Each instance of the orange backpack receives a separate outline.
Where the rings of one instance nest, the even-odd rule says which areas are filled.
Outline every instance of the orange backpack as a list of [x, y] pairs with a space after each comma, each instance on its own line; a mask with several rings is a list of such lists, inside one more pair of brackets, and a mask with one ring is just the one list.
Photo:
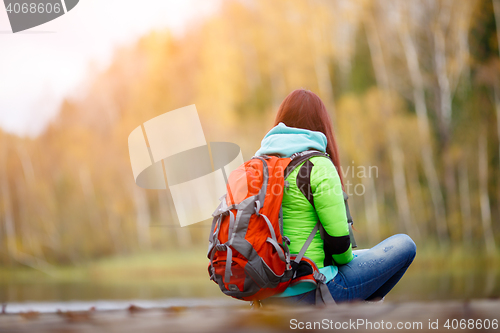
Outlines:
[[292, 155], [290, 158], [281, 158], [274, 156], [257, 156], [244, 163], [230, 174], [227, 184], [227, 192], [221, 199], [221, 203], [213, 214], [213, 221], [209, 239], [209, 247], [207, 256], [210, 260], [209, 269], [210, 278], [216, 282], [224, 294], [244, 301], [258, 301], [282, 292], [291, 284], [307, 282], [317, 285], [316, 302], [333, 303], [333, 299], [325, 284], [325, 276], [321, 274], [313, 261], [303, 256], [321, 226], [319, 221], [310, 234], [299, 254], [290, 254], [288, 247], [290, 240], [283, 235], [282, 202], [284, 188], [289, 185], [284, 179], [301, 163], [313, 156], [329, 156], [317, 151], [307, 151]]

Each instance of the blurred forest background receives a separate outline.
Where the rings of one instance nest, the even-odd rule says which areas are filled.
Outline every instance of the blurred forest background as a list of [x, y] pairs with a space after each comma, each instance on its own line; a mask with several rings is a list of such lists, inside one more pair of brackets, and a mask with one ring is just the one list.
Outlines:
[[21, 137], [0, 131], [0, 265], [25, 265], [42, 270], [55, 264], [75, 264], [102, 257], [205, 246], [209, 223], [204, 222], [185, 228], [179, 227], [170, 195], [167, 191], [144, 190], [135, 185], [129, 159], [127, 141], [129, 133], [143, 122], [171, 110], [196, 103], [207, 141], [229, 141], [240, 145], [246, 160], [259, 148], [261, 139], [271, 127], [278, 105], [291, 90], [303, 87], [319, 94], [331, 113], [340, 147], [342, 167], [377, 166], [379, 177], [365, 178], [347, 171], [350, 184], [363, 184], [366, 193], [350, 199], [359, 245], [367, 247], [396, 232], [409, 233], [421, 248], [428, 246], [444, 252], [456, 247], [478, 251], [498, 258], [500, 243], [500, 0], [421, 0], [417, 1], [391, 0], [319, 0], [303, 1], [229, 0], [222, 3], [219, 13], [193, 25], [181, 36], [175, 37], [168, 31], [153, 31], [135, 42], [116, 50], [112, 64], [105, 70], [90, 70], [80, 96], [64, 100], [56, 119], [36, 138]]

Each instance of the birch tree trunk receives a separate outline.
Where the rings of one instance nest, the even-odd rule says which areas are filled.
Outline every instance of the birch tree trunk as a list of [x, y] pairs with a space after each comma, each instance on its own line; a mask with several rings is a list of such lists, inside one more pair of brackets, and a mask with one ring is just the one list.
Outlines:
[[137, 186], [133, 186], [134, 196], [134, 200], [136, 211], [136, 226], [138, 243], [140, 248], [148, 251], [151, 247], [150, 230], [150, 213], [149, 209], [146, 195], [143, 189], [138, 188]]
[[[38, 186], [43, 182], [38, 183], [36, 177], [32, 159], [26, 148], [19, 143], [16, 148], [17, 154], [22, 166], [24, 176], [26, 191], [25, 201], [31, 204], [32, 213], [38, 216], [40, 222], [37, 226], [37, 232], [35, 236], [40, 246], [44, 245], [51, 248], [55, 252], [64, 251], [61, 248], [61, 238], [59, 229], [57, 226], [57, 219], [56, 214], [47, 213], [47, 206], [55, 207], [57, 202], [56, 193], [53, 182], [48, 181], [44, 179], [47, 183], [51, 183], [51, 189], [46, 189], [41, 191], [37, 191]], [[42, 153], [42, 158], [47, 159], [50, 157]], [[52, 201], [51, 204], [47, 202]]]
[[277, 112], [278, 108], [286, 94], [286, 84], [283, 76], [281, 72], [275, 67], [270, 69], [271, 92], [272, 96], [273, 112]]
[[[494, 98], [496, 114], [497, 124], [497, 133], [499, 145], [499, 158], [500, 156], [500, 88], [498, 84], [495, 84], [494, 89]], [[498, 186], [498, 203], [499, 217], [500, 215], [500, 186]], [[498, 20], [497, 21], [497, 27], [500, 25], [500, 16]], [[500, 15], [500, 8], [498, 8], [498, 15], [499, 17]], [[500, 28], [497, 28], [498, 34], [496, 35], [500, 34]], [[500, 175], [500, 161], [499, 163], [499, 169], [498, 171]], [[499, 3], [497, 7], [500, 7], [500, 1], [496, 2]], [[500, 37], [499, 35], [499, 39], [500, 41]]]
[[422, 75], [420, 69], [416, 48], [412, 38], [405, 25], [402, 29], [398, 29], [400, 38], [402, 42], [408, 68], [412, 85], [412, 90], [418, 122], [419, 135], [421, 140], [420, 151], [422, 158], [425, 174], [431, 195], [432, 205], [433, 203], [435, 221], [437, 228], [438, 236], [441, 242], [448, 241], [448, 232], [444, 202], [435, 166], [431, 144], [430, 129], [427, 108], [425, 101], [425, 95]]
[[29, 202], [25, 188], [21, 182], [21, 181], [18, 177], [15, 181], [15, 189], [17, 205], [17, 210], [18, 222], [20, 233], [20, 246], [21, 250], [31, 254], [39, 253], [36, 241], [36, 237], [33, 237], [33, 231], [29, 224], [30, 217], [29, 210]]
[[102, 239], [104, 225], [102, 224], [99, 212], [96, 206], [96, 199], [94, 187], [91, 177], [90, 172], [87, 167], [82, 167], [79, 171], [79, 178], [83, 193], [87, 212], [90, 225], [93, 230], [94, 236], [97, 244]]
[[439, 99], [438, 110], [439, 129], [442, 142], [442, 157], [444, 173], [448, 219], [457, 211], [457, 197], [454, 161], [451, 150], [451, 136], [452, 102], [453, 96], [459, 84], [461, 76], [468, 72], [468, 64], [467, 60], [469, 52], [468, 37], [473, 1], [457, 2], [448, 0], [444, 0], [435, 4], [441, 4], [441, 6], [432, 5], [434, 10], [439, 10], [436, 25], [433, 31], [434, 61], [436, 72]]
[[121, 235], [120, 224], [121, 220], [120, 216], [113, 211], [110, 206], [106, 206], [107, 221], [109, 228], [110, 237], [112, 241], [116, 253], [121, 254], [124, 252], [124, 247], [121, 239]]
[[[406, 173], [408, 180], [408, 190], [409, 192], [413, 210], [421, 212], [426, 212], [426, 208], [425, 201], [422, 195], [422, 186], [418, 174], [418, 163], [414, 162], [411, 162], [406, 165]], [[427, 215], [423, 213], [419, 215], [419, 221], [414, 221], [413, 226], [413, 230], [417, 238], [419, 238], [423, 235], [426, 235], [426, 225], [422, 223]]]
[[7, 172], [7, 154], [6, 147], [4, 146], [1, 153], [0, 158], [0, 190], [2, 201], [3, 212], [4, 234], [5, 239], [6, 243], [6, 250], [8, 254], [9, 259], [17, 260], [16, 231], [14, 225], [14, 219], [12, 207], [12, 202], [10, 193], [8, 177]]
[[[4, 168], [4, 176], [0, 178], [2, 181], [1, 190], [0, 192], [4, 200], [3, 203], [4, 207], [5, 231], [7, 247], [7, 252], [10, 260], [13, 260], [19, 263], [40, 271], [53, 277], [55, 276], [51, 273], [53, 267], [40, 257], [23, 252], [23, 249], [18, 249], [17, 240], [18, 236], [14, 222], [12, 203], [12, 197], [8, 186], [8, 182], [5, 177], [6, 173]], [[27, 235], [21, 233], [21, 240], [24, 241]], [[19, 228], [23, 231], [23, 225]], [[21, 243], [25, 245], [25, 242]]]
[[[28, 154], [25, 151], [21, 144], [17, 144], [17, 153], [21, 161], [24, 178], [24, 183], [23, 185], [20, 176], [15, 181], [16, 195], [18, 210], [18, 219], [21, 232], [21, 249], [32, 253], [36, 255], [41, 255], [41, 250], [36, 241], [34, 240], [38, 237], [33, 237], [33, 228], [30, 227], [30, 209], [29, 204], [32, 200], [30, 193], [30, 187], [34, 187], [35, 181], [34, 173], [32, 164]], [[39, 238], [42, 235], [38, 235]]]
[[453, 162], [450, 153], [450, 138], [452, 107], [452, 100], [450, 82], [447, 70], [446, 45], [446, 40], [444, 32], [448, 29], [451, 12], [448, 2], [445, 2], [445, 5], [440, 8], [437, 27], [433, 33], [434, 51], [434, 60], [437, 78], [439, 99], [439, 113], [438, 111], [439, 126], [442, 142], [442, 157], [444, 169], [444, 177], [445, 183], [448, 213], [456, 212], [455, 196], [456, 190]]
[[319, 31], [313, 27], [311, 33], [311, 39], [313, 43], [314, 47], [314, 65], [317, 82], [320, 94], [323, 101], [327, 108], [330, 112], [332, 117], [333, 124], [335, 127], [337, 123], [336, 120], [335, 103], [329, 68], [328, 69], [327, 56], [324, 47], [321, 40], [320, 31]]
[[167, 244], [172, 245], [178, 243], [176, 235], [173, 234], [175, 225], [172, 219], [171, 212], [169, 211], [167, 191], [160, 190], [156, 192], [158, 193], [159, 216], [160, 218], [158, 227], [163, 229], [164, 237]]
[[[500, 142], [500, 88], [497, 82], [494, 87], [494, 97], [496, 113], [497, 123], [497, 132], [499, 144]], [[500, 58], [500, 0], [492, 0], [495, 17], [498, 45], [499, 56]], [[500, 215], [500, 188], [499, 186], [498, 204], [499, 210]], [[500, 155], [500, 144], [499, 145], [499, 157]]]
[[331, 79], [328, 66], [325, 57], [321, 55], [317, 55], [315, 59], [315, 69], [318, 85], [319, 91], [325, 104], [330, 112], [334, 126], [336, 126], [336, 114], [334, 98], [333, 92], [333, 88], [331, 83]]
[[373, 177], [370, 176], [362, 178], [363, 187], [364, 186], [366, 190], [364, 196], [365, 210], [365, 214], [367, 223], [368, 231], [368, 239], [370, 244], [377, 244], [380, 240], [380, 220], [378, 208], [377, 194]]
[[[17, 155], [21, 163], [24, 179], [24, 185], [19, 178], [16, 183], [17, 193], [17, 200], [19, 207], [19, 215], [22, 234], [21, 233], [23, 239], [28, 239], [34, 256], [43, 259], [43, 252], [39, 242], [43, 238], [39, 225], [34, 226], [30, 221], [30, 214], [37, 214], [39, 209], [38, 203], [34, 205], [35, 207], [34, 212], [31, 203], [37, 202], [36, 195], [34, 193], [37, 187], [33, 164], [30, 156], [25, 147], [21, 144], [17, 144], [16, 149]], [[52, 221], [52, 228], [46, 224], [46, 219], [40, 216], [41, 226], [45, 233], [48, 233], [48, 230], [54, 230], [55, 228]], [[45, 242], [50, 243], [51, 239], [46, 237]], [[54, 245], [60, 244], [58, 240]], [[58, 239], [57, 235], [51, 236]]]
[[[408, 233], [413, 233], [413, 228], [411, 220], [410, 207], [407, 194], [407, 186], [404, 171], [404, 155], [399, 145], [397, 135], [394, 129], [388, 126], [388, 137], [393, 173], [393, 180], [399, 219]], [[377, 84], [383, 91], [385, 95], [389, 90], [389, 77], [387, 69], [385, 65], [378, 33], [372, 17], [369, 14], [366, 20], [366, 33]], [[382, 113], [385, 119], [389, 119], [392, 115], [392, 107], [387, 100], [387, 96], [384, 96], [384, 104], [382, 107]]]
[[191, 233], [187, 227], [181, 227], [178, 221], [172, 197], [169, 191], [159, 191], [160, 211], [160, 215], [162, 219], [161, 223], [175, 231], [174, 237], [176, 238], [175, 245], [183, 249], [187, 248], [191, 245], [192, 241]]
[[488, 192], [488, 172], [487, 149], [487, 140], [485, 131], [480, 131], [478, 152], [479, 168], [479, 182], [480, 202], [482, 223], [485, 242], [486, 249], [488, 254], [494, 254], [496, 247], [491, 224], [491, 211]]
[[462, 225], [463, 241], [466, 246], [470, 248], [472, 241], [472, 223], [471, 204], [470, 200], [468, 168], [465, 160], [459, 165], [459, 182], [460, 202], [462, 221]]

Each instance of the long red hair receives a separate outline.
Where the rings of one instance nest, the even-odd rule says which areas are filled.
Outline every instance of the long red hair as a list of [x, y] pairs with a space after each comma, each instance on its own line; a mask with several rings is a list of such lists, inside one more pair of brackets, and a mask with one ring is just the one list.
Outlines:
[[327, 142], [326, 153], [329, 154], [337, 170], [341, 181], [342, 187], [344, 187], [344, 183], [340, 166], [340, 160], [337, 146], [333, 130], [332, 122], [329, 114], [323, 102], [317, 95], [310, 91], [303, 89], [298, 89], [291, 92], [283, 101], [279, 107], [276, 117], [274, 127], [281, 122], [290, 127], [298, 128], [321, 132], [326, 136]]

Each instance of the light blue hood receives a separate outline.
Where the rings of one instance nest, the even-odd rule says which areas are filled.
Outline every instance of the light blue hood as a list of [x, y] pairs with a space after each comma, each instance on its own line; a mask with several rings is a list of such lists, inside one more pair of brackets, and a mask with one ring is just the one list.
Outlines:
[[261, 143], [261, 148], [257, 151], [255, 155], [258, 156], [269, 154], [278, 154], [282, 157], [289, 157], [296, 152], [300, 152], [311, 149], [315, 149], [324, 152], [326, 151], [327, 139], [325, 135], [320, 132], [303, 129], [288, 127], [283, 123], [280, 123], [270, 130], [263, 139]]

